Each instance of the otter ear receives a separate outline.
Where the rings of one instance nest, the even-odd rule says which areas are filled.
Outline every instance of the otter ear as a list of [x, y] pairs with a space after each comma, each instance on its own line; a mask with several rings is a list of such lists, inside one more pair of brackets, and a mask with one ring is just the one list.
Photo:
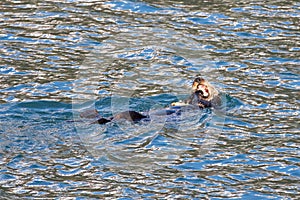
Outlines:
[[196, 78], [195, 78], [194, 82], [196, 82], [200, 83], [206, 81], [205, 79], [200, 76]]

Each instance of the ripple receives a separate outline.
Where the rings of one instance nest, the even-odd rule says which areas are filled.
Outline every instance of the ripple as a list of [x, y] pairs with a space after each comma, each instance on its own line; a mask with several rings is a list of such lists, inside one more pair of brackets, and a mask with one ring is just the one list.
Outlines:
[[[299, 3], [295, 1], [253, 2], [249, 1], [235, 2], [225, 0], [221, 2], [167, 1], [93, 1], [71, 0], [38, 2], [4, 1], [0, 3], [1, 22], [0, 45], [1, 50], [0, 59], [0, 164], [0, 194], [3, 199], [63, 198], [124, 198], [147, 199], [151, 198], [188, 199], [208, 198], [277, 199], [287, 198], [296, 199], [299, 192], [299, 99], [299, 29]], [[80, 109], [95, 108], [106, 118], [122, 110], [132, 109], [141, 112], [150, 112], [167, 107], [171, 102], [184, 99], [188, 96], [192, 79], [199, 74], [203, 75], [222, 92], [226, 104], [223, 111], [205, 110], [201, 112], [188, 112], [178, 116], [158, 116], [152, 120], [134, 124], [119, 122], [103, 126], [92, 124], [93, 120], [75, 120]]]

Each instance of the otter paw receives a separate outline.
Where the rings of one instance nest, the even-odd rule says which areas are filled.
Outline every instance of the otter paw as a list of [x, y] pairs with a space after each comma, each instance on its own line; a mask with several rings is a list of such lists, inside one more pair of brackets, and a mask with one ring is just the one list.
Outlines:
[[179, 102], [175, 102], [171, 103], [171, 106], [185, 106], [190, 105], [184, 102], [180, 101]]

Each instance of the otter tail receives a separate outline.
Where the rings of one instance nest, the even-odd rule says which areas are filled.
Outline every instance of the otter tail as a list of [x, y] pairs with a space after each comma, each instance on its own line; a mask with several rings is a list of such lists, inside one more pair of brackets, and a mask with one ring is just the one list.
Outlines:
[[101, 118], [99, 119], [94, 123], [102, 124], [105, 124], [112, 121], [112, 119]]

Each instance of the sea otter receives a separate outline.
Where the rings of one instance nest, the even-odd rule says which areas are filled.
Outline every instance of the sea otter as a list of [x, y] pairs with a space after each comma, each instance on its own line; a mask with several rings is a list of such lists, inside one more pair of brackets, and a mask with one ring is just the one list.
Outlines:
[[[171, 104], [171, 108], [170, 109], [166, 109], [166, 115], [172, 114], [177, 111], [172, 112], [172, 107], [177, 107], [186, 106], [190, 105], [200, 107], [198, 108], [203, 108], [216, 107], [220, 105], [221, 101], [218, 91], [208, 82], [204, 79], [200, 77], [198, 77], [193, 81], [192, 88], [192, 93], [190, 97], [186, 100], [182, 102], [175, 102]], [[99, 119], [94, 123], [105, 124], [114, 120], [118, 120], [123, 119], [129, 121], [136, 122], [146, 118], [150, 118], [148, 116], [132, 110], [130, 111], [120, 112], [113, 117], [106, 119], [108, 118], [99, 118], [98, 112], [97, 111], [93, 111], [94, 115], [98, 117]]]

